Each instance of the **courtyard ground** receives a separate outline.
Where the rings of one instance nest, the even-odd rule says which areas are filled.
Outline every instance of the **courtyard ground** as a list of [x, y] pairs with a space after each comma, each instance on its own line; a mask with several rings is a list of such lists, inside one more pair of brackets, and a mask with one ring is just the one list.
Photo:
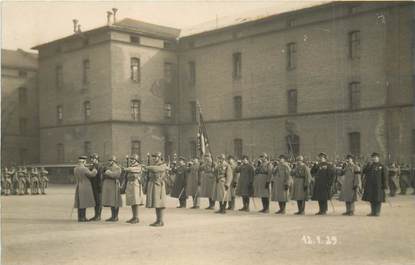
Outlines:
[[[204, 209], [208, 202], [202, 198], [202, 210], [176, 209], [176, 200], [169, 198], [166, 213], [166, 226], [161, 228], [149, 227], [155, 218], [153, 209], [140, 208], [140, 223], [135, 226], [124, 222], [130, 218], [130, 209], [126, 207], [120, 209], [119, 223], [98, 222], [84, 223], [76, 223], [76, 208], [70, 220], [71, 207], [73, 203], [74, 187], [70, 185], [64, 186], [51, 185], [47, 195], [28, 196], [10, 196], [1, 198], [1, 214], [2, 264], [7, 265], [19, 264], [26, 265], [106, 264], [203, 265], [212, 264], [216, 265], [235, 264], [239, 265], [262, 264], [313, 264], [348, 265], [352, 264], [371, 265], [415, 265], [415, 195], [398, 196], [390, 199], [391, 205], [387, 203], [383, 204], [381, 217], [366, 217], [370, 205], [360, 201], [356, 206], [356, 216], [350, 217], [340, 216], [344, 209], [343, 203], [334, 201], [336, 212], [329, 206], [329, 216], [314, 216], [318, 204], [310, 201], [306, 207], [307, 216], [293, 216], [297, 205], [292, 201], [287, 207], [288, 213], [284, 216], [275, 215], [276, 203], [272, 203], [272, 213], [264, 215], [256, 212], [251, 202], [252, 213], [230, 212], [225, 215], [219, 215]], [[111, 212], [106, 207], [103, 211], [103, 219], [107, 219]], [[87, 216], [92, 217], [94, 209], [87, 209]], [[237, 209], [241, 204], [241, 199], [237, 198]], [[259, 209], [260, 200], [256, 198], [256, 205]]]

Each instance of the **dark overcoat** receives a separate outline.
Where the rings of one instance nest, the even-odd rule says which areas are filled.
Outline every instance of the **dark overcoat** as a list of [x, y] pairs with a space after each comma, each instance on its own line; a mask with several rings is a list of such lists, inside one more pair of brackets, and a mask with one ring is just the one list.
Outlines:
[[380, 163], [372, 163], [366, 167], [363, 173], [365, 176], [364, 191], [362, 199], [363, 201], [376, 202], [385, 202], [385, 189], [387, 189], [387, 181], [386, 170], [384, 166]]
[[239, 179], [237, 184], [236, 193], [237, 196], [252, 196], [253, 194], [253, 181], [254, 179], [255, 171], [254, 167], [250, 164], [242, 164], [239, 168]]
[[321, 162], [314, 165], [310, 173], [314, 176], [315, 180], [312, 198], [312, 200], [317, 201], [321, 201], [330, 200], [332, 196], [331, 192], [333, 183], [334, 183], [336, 171], [333, 165], [327, 162]]

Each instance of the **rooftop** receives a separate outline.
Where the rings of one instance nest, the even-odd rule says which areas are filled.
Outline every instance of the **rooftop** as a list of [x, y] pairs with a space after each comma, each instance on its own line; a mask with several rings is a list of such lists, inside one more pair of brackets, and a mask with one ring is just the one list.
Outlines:
[[37, 69], [38, 65], [37, 58], [37, 54], [28, 52], [25, 51], [20, 49], [16, 50], [12, 50], [2, 49], [1, 52], [1, 63], [2, 67], [6, 67], [23, 68]]

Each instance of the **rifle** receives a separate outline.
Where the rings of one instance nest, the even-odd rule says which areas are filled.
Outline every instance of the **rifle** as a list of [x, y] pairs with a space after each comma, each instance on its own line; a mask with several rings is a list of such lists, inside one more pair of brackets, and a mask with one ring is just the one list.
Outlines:
[[[149, 181], [149, 177], [150, 177], [148, 169], [147, 169], [145, 173], [144, 184], [144, 194], [147, 194], [148, 185]], [[150, 155], [151, 154], [147, 153], [147, 166], [151, 165], [150, 164]]]
[[[123, 194], [125, 194], [126, 193], [126, 189], [128, 180], [127, 175], [128, 177], [128, 172], [125, 171], [125, 168], [122, 172], [122, 174], [120, 178], [123, 181], [121, 185], [120, 184], [121, 188], [120, 193]], [[130, 156], [126, 155], [126, 166], [128, 169], [129, 165], [129, 157]]]

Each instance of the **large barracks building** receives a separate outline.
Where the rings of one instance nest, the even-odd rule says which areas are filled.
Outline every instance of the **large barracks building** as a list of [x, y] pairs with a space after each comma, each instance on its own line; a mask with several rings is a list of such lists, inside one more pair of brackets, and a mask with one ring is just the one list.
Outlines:
[[[190, 157], [197, 156], [198, 109], [200, 105], [207, 129], [212, 152], [255, 157], [264, 151], [274, 157], [278, 154], [302, 154], [312, 159], [318, 152], [326, 152], [331, 159], [342, 158], [348, 152], [363, 158], [374, 151], [380, 152], [385, 160], [398, 160], [405, 163], [415, 163], [414, 91], [415, 83], [415, 5], [410, 2], [359, 2], [353, 3], [333, 2], [265, 16], [241, 17], [221, 26], [217, 22], [186, 30], [151, 24], [128, 18], [110, 22], [106, 26], [83, 32], [78, 31], [75, 24], [74, 34], [61, 39], [38, 45], [37, 94], [28, 100], [38, 100], [38, 145], [28, 146], [37, 150], [40, 158], [26, 162], [55, 163], [73, 162], [80, 154], [95, 152], [105, 158], [114, 155], [121, 158], [134, 153], [144, 157], [147, 152], [162, 151], [167, 157], [175, 153]], [[7, 150], [2, 149], [2, 163], [10, 163]]]

